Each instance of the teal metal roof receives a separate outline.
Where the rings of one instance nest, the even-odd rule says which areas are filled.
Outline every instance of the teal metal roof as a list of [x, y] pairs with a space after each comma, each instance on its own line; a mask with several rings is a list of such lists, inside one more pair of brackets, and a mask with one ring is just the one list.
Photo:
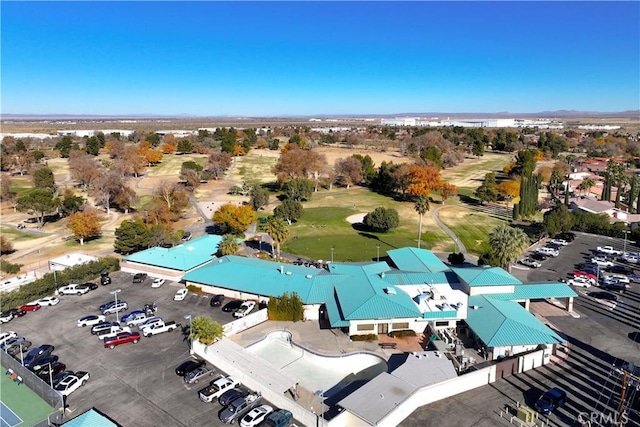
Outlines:
[[519, 304], [513, 301], [507, 301], [493, 298], [493, 294], [488, 295], [478, 295], [469, 297], [469, 308], [466, 321], [469, 326], [480, 339], [489, 347], [521, 345], [552, 344], [565, 342], [564, 340]]
[[544, 282], [542, 283], [530, 283], [514, 286], [514, 293], [495, 294], [491, 294], [491, 298], [505, 300], [541, 299], [546, 298], [561, 298], [576, 297], [579, 295], [566, 284], [559, 282]]
[[349, 321], [344, 319], [340, 310], [340, 308], [335, 294], [331, 294], [325, 303], [329, 320], [331, 326], [335, 328], [344, 327], [348, 327], [350, 323]]
[[[391, 318], [411, 318], [420, 317], [422, 314], [415, 303], [408, 294], [384, 281], [380, 276], [387, 275], [378, 268], [371, 268], [371, 265], [329, 264], [330, 272], [349, 276], [349, 279], [335, 284], [335, 290], [342, 318], [346, 320], [380, 319]], [[381, 271], [377, 274], [371, 273]]]
[[501, 268], [497, 267], [479, 267], [457, 268], [450, 268], [459, 278], [463, 282], [471, 287], [476, 286], [498, 286], [522, 284], [522, 282]]
[[407, 272], [396, 270], [392, 271], [386, 272], [382, 279], [386, 282], [392, 285], [408, 285], [427, 284], [431, 285], [444, 284], [448, 284], [459, 281], [456, 275], [450, 272], [438, 272], [434, 273], [426, 272]]
[[94, 409], [91, 409], [62, 424], [62, 425], [66, 427], [120, 427], [120, 425], [116, 423], [104, 415]]
[[448, 271], [449, 267], [440, 260], [430, 250], [408, 247], [396, 249], [387, 252], [388, 255], [399, 270], [403, 270], [406, 272], [439, 272]]
[[285, 293], [296, 292], [304, 304], [324, 303], [331, 294], [334, 285], [346, 279], [343, 274], [329, 275], [327, 270], [236, 256], [225, 256], [214, 261], [184, 275], [183, 279], [187, 281], [207, 285], [227, 288], [258, 295], [278, 297]]
[[423, 313], [422, 317], [426, 319], [445, 319], [443, 318], [449, 319], [456, 318], [458, 314], [456, 310], [451, 310], [449, 311], [430, 311]]
[[125, 260], [138, 263], [181, 271], [188, 271], [194, 268], [212, 260], [215, 256], [222, 237], [217, 235], [207, 235], [170, 248], [153, 247], [128, 256], [124, 257]]

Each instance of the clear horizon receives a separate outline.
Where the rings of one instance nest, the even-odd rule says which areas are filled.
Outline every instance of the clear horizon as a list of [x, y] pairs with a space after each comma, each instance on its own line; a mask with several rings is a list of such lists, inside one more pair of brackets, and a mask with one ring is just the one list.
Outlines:
[[189, 2], [160, 2], [2, 2], [2, 114], [29, 115], [126, 115], [259, 117], [275, 116], [388, 115], [426, 112], [494, 114], [521, 114], [563, 110], [607, 113], [640, 110], [640, 2]]

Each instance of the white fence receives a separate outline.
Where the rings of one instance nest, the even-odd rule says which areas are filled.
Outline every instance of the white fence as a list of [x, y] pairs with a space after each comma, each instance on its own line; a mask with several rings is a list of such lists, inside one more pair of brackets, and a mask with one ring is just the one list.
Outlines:
[[235, 320], [223, 325], [223, 329], [226, 336], [230, 336], [236, 334], [256, 325], [264, 322], [268, 320], [268, 314], [266, 308], [256, 312]]

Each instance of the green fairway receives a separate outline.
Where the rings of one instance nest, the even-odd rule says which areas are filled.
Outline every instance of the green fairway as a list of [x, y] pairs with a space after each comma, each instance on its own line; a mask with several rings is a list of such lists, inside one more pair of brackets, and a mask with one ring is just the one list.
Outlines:
[[275, 177], [271, 171], [273, 166], [277, 163], [279, 157], [255, 155], [245, 156], [238, 159], [237, 168], [236, 172], [241, 178], [245, 182], [249, 184], [255, 184], [275, 181]]
[[[387, 250], [417, 245], [418, 217], [411, 202], [400, 202], [362, 188], [352, 188], [315, 193], [311, 201], [304, 203], [304, 210], [301, 219], [290, 227], [291, 237], [282, 247], [283, 251], [313, 259], [331, 260], [332, 248], [334, 261], [367, 261], [378, 258], [378, 244], [381, 257], [385, 256]], [[351, 215], [367, 213], [380, 206], [397, 209], [400, 217], [400, 226], [385, 233], [371, 232], [359, 224], [352, 224], [346, 219]], [[423, 234], [421, 247], [445, 251], [454, 250], [453, 242], [430, 218], [428, 213], [423, 220]]]
[[10, 240], [13, 242], [31, 240], [41, 238], [46, 234], [34, 234], [21, 231], [11, 227], [2, 226], [0, 229], [2, 235], [6, 236], [10, 236]]
[[164, 154], [160, 163], [148, 168], [145, 174], [148, 176], [168, 176], [172, 175], [175, 176], [179, 175], [183, 163], [189, 161], [194, 161], [202, 166], [206, 166], [207, 159], [206, 155], [192, 154], [183, 155], [171, 154]]
[[46, 419], [55, 409], [50, 406], [33, 391], [24, 384], [19, 385], [13, 382], [8, 375], [5, 374], [6, 368], [0, 366], [2, 370], [0, 381], [0, 400], [8, 407], [19, 417], [23, 420], [20, 426], [32, 426]]
[[489, 249], [488, 238], [489, 233], [497, 226], [503, 222], [485, 213], [472, 210], [463, 206], [459, 205], [458, 206], [439, 210], [439, 216], [443, 223], [449, 227], [458, 237], [466, 247], [469, 252], [478, 256]]

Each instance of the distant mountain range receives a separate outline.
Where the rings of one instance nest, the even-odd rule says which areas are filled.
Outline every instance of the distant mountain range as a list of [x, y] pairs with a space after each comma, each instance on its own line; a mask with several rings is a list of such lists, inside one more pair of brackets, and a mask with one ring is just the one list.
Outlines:
[[513, 118], [535, 117], [558, 118], [640, 118], [640, 110], [631, 110], [616, 112], [579, 111], [575, 110], [555, 110], [530, 113], [495, 112], [491, 113], [431, 112], [415, 112], [388, 114], [344, 114], [294, 115], [246, 116], [224, 115], [215, 116], [183, 114], [169, 115], [147, 114], [101, 115], [81, 114], [24, 114], [6, 113], [0, 115], [0, 119], [6, 120], [112, 120], [141, 119], [145, 120], [154, 119], [207, 119], [211, 118], [234, 119], [273, 119], [284, 118], [288, 119], [295, 118], [319, 118], [323, 119], [338, 118], [384, 118], [407, 117], [468, 118], [502, 118], [506, 117]]

